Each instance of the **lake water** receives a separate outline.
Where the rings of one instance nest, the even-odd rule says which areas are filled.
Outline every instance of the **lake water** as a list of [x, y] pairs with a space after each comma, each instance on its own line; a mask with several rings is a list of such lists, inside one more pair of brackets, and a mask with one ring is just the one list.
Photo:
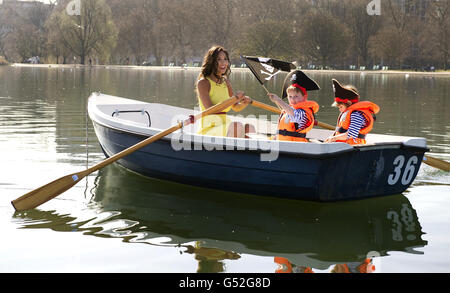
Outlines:
[[[9, 66], [0, 68], [0, 223], [1, 227], [0, 256], [0, 272], [159, 272], [180, 273], [203, 272], [270, 273], [279, 269], [274, 257], [288, 259], [295, 272], [308, 268], [317, 273], [334, 271], [343, 263], [354, 269], [368, 256], [372, 256], [376, 272], [450, 272], [450, 174], [423, 164], [413, 185], [402, 194], [380, 198], [340, 203], [318, 203], [258, 197], [191, 187], [143, 177], [114, 164], [90, 175], [65, 193], [33, 210], [15, 213], [10, 201], [61, 176], [80, 171], [105, 159], [86, 113], [87, 97], [94, 91], [130, 98], [191, 108], [195, 107], [194, 83], [199, 69], [94, 67], [90, 68]], [[436, 75], [309, 72], [322, 88], [319, 92], [310, 92], [310, 98], [322, 105], [317, 117], [320, 121], [334, 125], [339, 111], [331, 106], [332, 100], [331, 78], [355, 85], [363, 98], [376, 102], [382, 109], [377, 117], [374, 132], [427, 138], [430, 155], [450, 161], [450, 75]], [[248, 70], [235, 70], [232, 75], [234, 90], [245, 90], [246, 94], [259, 101], [270, 104], [265, 92]], [[285, 75], [280, 75], [268, 83], [269, 90], [279, 93]], [[263, 110], [249, 107], [240, 114], [271, 115]]]

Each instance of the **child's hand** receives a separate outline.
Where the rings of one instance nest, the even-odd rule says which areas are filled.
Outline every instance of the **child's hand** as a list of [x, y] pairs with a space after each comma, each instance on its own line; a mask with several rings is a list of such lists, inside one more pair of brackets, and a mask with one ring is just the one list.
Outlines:
[[279, 101], [280, 99], [276, 94], [268, 93], [268, 95], [271, 101], [275, 103]]
[[331, 136], [327, 138], [324, 142], [324, 143], [328, 143], [336, 141], [335, 140], [334, 136]]

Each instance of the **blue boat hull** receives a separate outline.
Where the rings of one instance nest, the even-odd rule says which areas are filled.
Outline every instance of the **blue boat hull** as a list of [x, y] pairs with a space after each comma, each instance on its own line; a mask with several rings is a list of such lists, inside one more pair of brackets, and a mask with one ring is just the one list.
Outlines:
[[[333, 201], [358, 199], [402, 193], [410, 186], [417, 174], [426, 148], [398, 145], [354, 148], [337, 153], [318, 155], [309, 155], [289, 153], [280, 153], [278, 159], [273, 161], [261, 161], [261, 151], [249, 150], [220, 151], [216, 150], [174, 150], [169, 139], [162, 138], [118, 161], [123, 166], [145, 176], [192, 185], [235, 192], [277, 197], [317, 201]], [[95, 131], [106, 156], [111, 156], [141, 141], [147, 137], [108, 127], [94, 122]]]

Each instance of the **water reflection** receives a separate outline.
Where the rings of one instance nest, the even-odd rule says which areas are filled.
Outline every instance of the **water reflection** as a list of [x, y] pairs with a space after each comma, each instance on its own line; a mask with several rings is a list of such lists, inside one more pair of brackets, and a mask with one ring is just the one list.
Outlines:
[[126, 242], [134, 242], [180, 248], [182, 253], [191, 253], [198, 262], [198, 272], [218, 272], [226, 270], [222, 260], [234, 260], [245, 254], [283, 258], [298, 268], [323, 270], [337, 264], [346, 264], [351, 267], [356, 263], [365, 263], [369, 252], [376, 252], [382, 257], [390, 251], [402, 251], [410, 253], [420, 253], [414, 248], [426, 246], [427, 242], [422, 239], [423, 232], [414, 209], [406, 197], [401, 195], [357, 201], [324, 204], [319, 203], [266, 198], [215, 191], [154, 180], [132, 173], [117, 165], [111, 165], [99, 171], [94, 186], [88, 189], [92, 197], [88, 215], [81, 217], [36, 210], [15, 214], [15, 219], [24, 228], [48, 228], [58, 231], [78, 231], [90, 235], [105, 237], [120, 237]]
[[[373, 273], [377, 270], [373, 262], [372, 258], [367, 258], [362, 261], [335, 264], [330, 271], [332, 273]], [[313, 268], [295, 264], [290, 262], [287, 258], [281, 257], [274, 257], [274, 261], [278, 266], [274, 273], [315, 273]]]
[[181, 245], [186, 248], [185, 253], [193, 254], [195, 259], [198, 261], [197, 273], [213, 273], [225, 272], [225, 265], [223, 260], [235, 260], [240, 258], [240, 255], [237, 253], [216, 248], [202, 247], [200, 242], [196, 242], [195, 245]]

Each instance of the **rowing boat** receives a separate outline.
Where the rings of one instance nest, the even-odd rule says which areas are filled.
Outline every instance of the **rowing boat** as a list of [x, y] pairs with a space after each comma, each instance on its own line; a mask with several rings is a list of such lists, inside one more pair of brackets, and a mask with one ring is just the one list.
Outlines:
[[[307, 134], [311, 143], [291, 142], [271, 140], [268, 135], [276, 133], [276, 121], [253, 117], [241, 117], [229, 115], [230, 119], [256, 125], [257, 133], [249, 139], [237, 138], [214, 137], [197, 134], [197, 123], [187, 126], [121, 159], [117, 163], [130, 170], [146, 176], [179, 183], [248, 194], [317, 201], [330, 201], [349, 200], [403, 193], [413, 182], [419, 170], [424, 154], [428, 150], [425, 138], [374, 134], [367, 135], [367, 145], [353, 146], [343, 143], [320, 143], [333, 132], [331, 130], [314, 129]], [[88, 99], [88, 112], [101, 147], [107, 158], [199, 112], [195, 110], [157, 103], [148, 103], [94, 92]]]

